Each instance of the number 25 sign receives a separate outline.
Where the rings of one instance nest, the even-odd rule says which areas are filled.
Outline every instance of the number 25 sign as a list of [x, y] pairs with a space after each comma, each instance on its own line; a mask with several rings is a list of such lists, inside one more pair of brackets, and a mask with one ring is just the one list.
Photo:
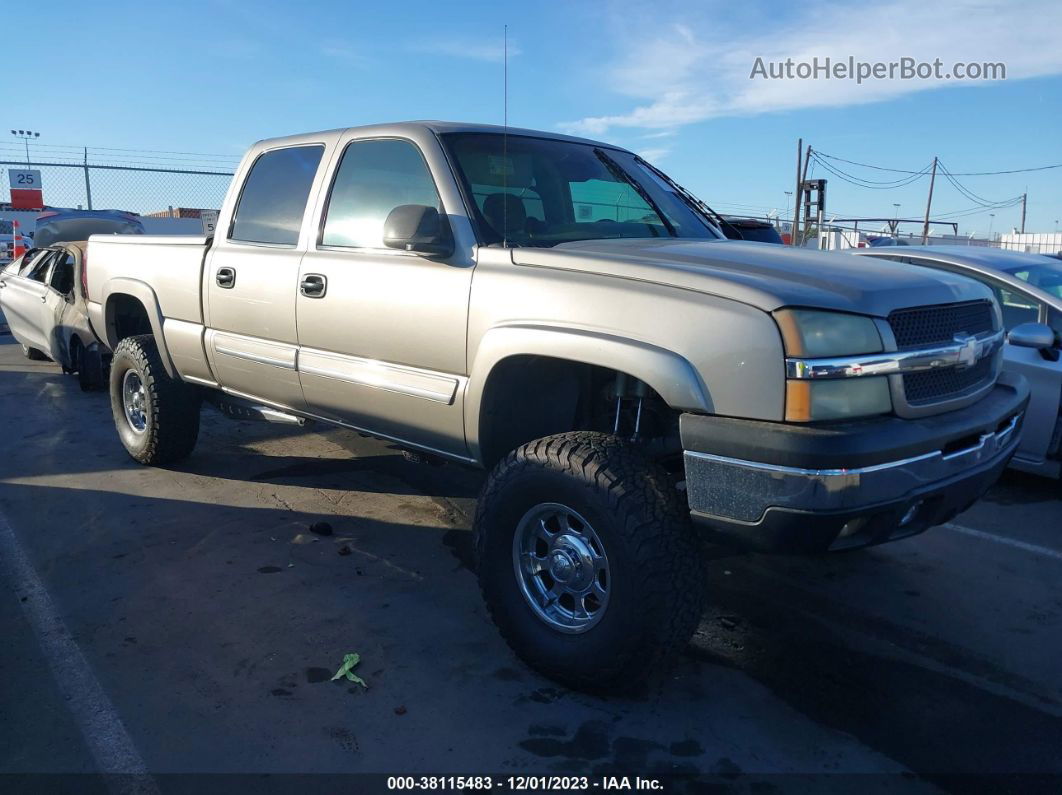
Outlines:
[[40, 170], [20, 169], [9, 169], [9, 186], [14, 189], [31, 190], [42, 190]]

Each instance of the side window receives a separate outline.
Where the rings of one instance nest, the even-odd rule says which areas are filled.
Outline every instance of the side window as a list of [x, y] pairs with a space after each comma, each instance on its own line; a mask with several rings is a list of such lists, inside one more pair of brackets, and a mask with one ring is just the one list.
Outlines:
[[394, 139], [351, 141], [343, 154], [327, 204], [320, 244], [326, 246], [369, 248], [384, 248], [383, 229], [387, 215], [397, 206], [411, 204], [430, 206], [443, 210], [433, 179], [420, 151], [411, 142]]
[[47, 256], [49, 252], [45, 249], [29, 249], [19, 261], [19, 275], [27, 278], [33, 269], [35, 264], [39, 262], [41, 258]]
[[1052, 307], [1049, 311], [1048, 318], [1048, 324], [1056, 333], [1056, 342], [1062, 339], [1062, 312]]
[[1041, 304], [1035, 299], [1008, 286], [993, 282], [988, 282], [1001, 308], [1004, 327], [1008, 332], [1017, 325], [1028, 322], [1038, 322], [1041, 315]]
[[72, 292], [74, 284], [74, 260], [73, 255], [68, 252], [60, 252], [55, 261], [49, 281], [51, 287], [61, 294], [66, 295]]
[[34, 260], [28, 271], [23, 274], [26, 278], [35, 281], [45, 283], [47, 280], [49, 269], [56, 256], [56, 252], [52, 251], [45, 251], [42, 256]]
[[273, 150], [263, 154], [256, 159], [245, 181], [237, 207], [229, 238], [236, 241], [294, 246], [297, 242], [309, 193], [323, 153], [324, 146], [312, 145]]

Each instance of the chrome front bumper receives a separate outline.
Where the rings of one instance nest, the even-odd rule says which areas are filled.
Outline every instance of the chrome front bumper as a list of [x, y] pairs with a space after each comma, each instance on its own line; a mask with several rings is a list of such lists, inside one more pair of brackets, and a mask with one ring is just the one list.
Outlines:
[[770, 508], [812, 512], [838, 512], [893, 501], [950, 480], [1002, 458], [1009, 458], [1017, 447], [1022, 414], [1016, 414], [994, 432], [982, 434], [976, 443], [957, 450], [939, 450], [900, 460], [852, 469], [806, 469], [768, 464], [691, 451], [685, 451], [686, 488], [691, 511], [700, 515], [747, 523], [759, 523]]

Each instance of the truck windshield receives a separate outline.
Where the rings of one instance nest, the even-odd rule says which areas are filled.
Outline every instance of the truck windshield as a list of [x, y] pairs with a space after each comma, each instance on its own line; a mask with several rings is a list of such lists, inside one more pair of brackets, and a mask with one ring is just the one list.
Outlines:
[[490, 133], [452, 133], [441, 136], [466, 190], [475, 204], [474, 213], [480, 240], [486, 244], [547, 247], [574, 241], [617, 238], [718, 238], [718, 232], [667, 182], [626, 151], [569, 141]]

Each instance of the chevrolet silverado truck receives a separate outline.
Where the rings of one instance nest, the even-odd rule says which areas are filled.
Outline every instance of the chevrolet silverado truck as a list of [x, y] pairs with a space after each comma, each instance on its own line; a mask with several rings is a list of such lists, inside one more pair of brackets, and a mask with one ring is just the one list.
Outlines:
[[570, 686], [601, 691], [630, 687], [688, 642], [703, 609], [702, 537], [764, 551], [822, 551], [870, 545], [918, 533], [963, 511], [995, 481], [1015, 450], [1029, 393], [1024, 381], [1001, 373], [1001, 314], [988, 288], [961, 276], [898, 264], [725, 239], [717, 215], [665, 174], [629, 151], [604, 143], [533, 131], [442, 122], [414, 122], [341, 129], [258, 142], [244, 156], [222, 206], [215, 237], [93, 236], [86, 277], [91, 323], [114, 352], [108, 379], [117, 434], [133, 459], [154, 466], [187, 457], [196, 443], [203, 399], [234, 417], [333, 424], [391, 441], [407, 451], [489, 470], [474, 520], [479, 582], [490, 614], [512, 649], [531, 666]]

